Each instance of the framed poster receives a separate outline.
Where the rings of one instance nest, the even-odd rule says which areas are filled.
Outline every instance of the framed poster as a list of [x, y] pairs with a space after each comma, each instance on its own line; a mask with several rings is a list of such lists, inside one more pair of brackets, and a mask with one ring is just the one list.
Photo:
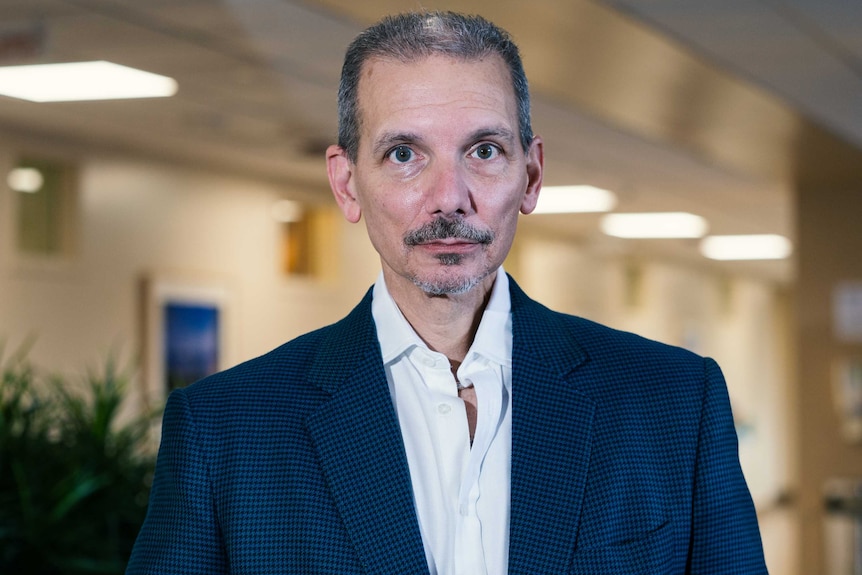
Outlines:
[[173, 389], [188, 385], [206, 376], [228, 367], [234, 363], [232, 334], [233, 324], [230, 290], [223, 282], [166, 278], [153, 276], [145, 278], [143, 285], [144, 314], [143, 367], [147, 401], [152, 405], [159, 405]]

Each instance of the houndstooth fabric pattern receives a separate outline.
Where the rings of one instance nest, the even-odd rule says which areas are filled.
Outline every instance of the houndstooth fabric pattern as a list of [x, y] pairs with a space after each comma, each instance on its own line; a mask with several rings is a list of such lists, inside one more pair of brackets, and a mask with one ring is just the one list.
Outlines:
[[[385, 377], [371, 313], [371, 292], [344, 320], [291, 341], [268, 354], [172, 393], [165, 411], [162, 441], [148, 513], [128, 566], [128, 575], [427, 574], [404, 448]], [[736, 439], [726, 387], [714, 361], [547, 309], [528, 298], [511, 280], [513, 325], [513, 406], [512, 487], [509, 574], [656, 575], [664, 574], [755, 575], [766, 573], [754, 508], [738, 463]]]

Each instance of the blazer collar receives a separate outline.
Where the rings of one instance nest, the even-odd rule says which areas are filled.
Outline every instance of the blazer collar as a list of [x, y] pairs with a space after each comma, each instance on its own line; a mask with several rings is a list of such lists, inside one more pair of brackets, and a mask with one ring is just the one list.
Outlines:
[[364, 566], [368, 573], [428, 574], [428, 570], [414, 505], [410, 476], [401, 434], [382, 363], [370, 307], [370, 291], [351, 314], [324, 332], [317, 347], [318, 355], [308, 374], [309, 380], [330, 393], [332, 397], [307, 418], [306, 424], [335, 503]]
[[577, 388], [577, 368], [588, 361], [588, 357], [571, 332], [567, 318], [529, 299], [510, 277], [513, 324], [513, 410], [509, 574], [528, 573], [564, 573], [569, 569], [575, 545], [592, 445], [594, 402]]

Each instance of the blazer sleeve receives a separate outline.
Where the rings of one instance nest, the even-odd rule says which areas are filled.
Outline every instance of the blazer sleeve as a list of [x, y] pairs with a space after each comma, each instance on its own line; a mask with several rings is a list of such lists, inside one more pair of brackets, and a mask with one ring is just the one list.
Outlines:
[[739, 463], [737, 437], [725, 381], [718, 365], [712, 359], [705, 359], [706, 383], [696, 461], [693, 508], [692, 535], [689, 562], [689, 573], [696, 575], [708, 575], [717, 573], [755, 575], [767, 573], [755, 509]]
[[166, 405], [162, 428], [162, 437], [146, 519], [136, 541], [126, 570], [126, 575], [219, 575], [228, 571], [213, 501], [212, 486], [205, 453], [195, 426], [185, 390], [175, 390], [170, 396]]

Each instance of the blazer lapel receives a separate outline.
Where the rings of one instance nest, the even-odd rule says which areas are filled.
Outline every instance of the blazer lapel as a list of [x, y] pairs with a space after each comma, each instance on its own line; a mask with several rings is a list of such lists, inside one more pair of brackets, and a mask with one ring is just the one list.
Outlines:
[[383, 368], [370, 306], [369, 294], [357, 308], [330, 331], [328, 340], [320, 345], [320, 356], [309, 373], [309, 380], [331, 393], [331, 398], [307, 419], [307, 428], [319, 455], [319, 459], [336, 505], [368, 573], [428, 574], [427, 565], [413, 501], [412, 487], [400, 430]]
[[559, 316], [528, 298], [511, 279], [513, 335], [513, 409], [509, 573], [564, 573], [570, 567], [575, 546], [582, 502], [592, 445], [594, 402], [578, 390], [572, 381], [572, 372], [587, 359]]

